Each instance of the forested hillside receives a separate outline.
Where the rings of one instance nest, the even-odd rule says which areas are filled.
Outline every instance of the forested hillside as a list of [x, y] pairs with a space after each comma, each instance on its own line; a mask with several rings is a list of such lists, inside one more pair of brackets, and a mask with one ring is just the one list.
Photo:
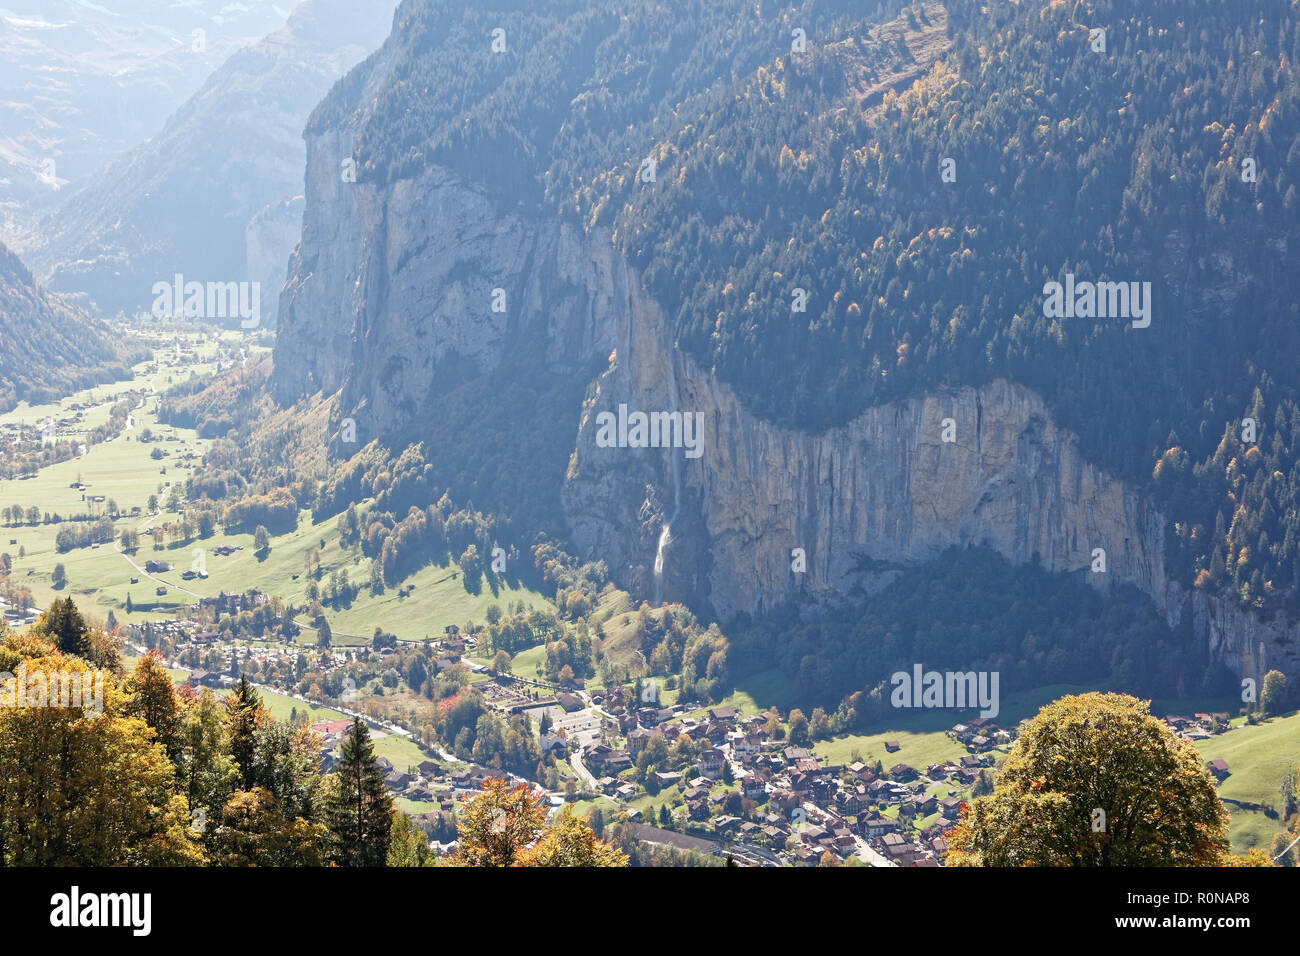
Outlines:
[[[1215, 2], [946, 3], [862, 5], [811, 1], [789, 8], [731, 0], [676, 8], [571, 0], [536, 14], [513, 2], [473, 8], [432, 0], [400, 10], [397, 29], [411, 37], [356, 142], [362, 179], [387, 183], [435, 163], [459, 170], [503, 200], [539, 201], [589, 227], [607, 225], [673, 321], [677, 344], [731, 385], [764, 418], [814, 431], [846, 421], [868, 406], [939, 386], [1011, 378], [1043, 393], [1058, 421], [1079, 435], [1088, 458], [1152, 490], [1170, 522], [1168, 561], [1186, 584], [1233, 587], [1242, 602], [1268, 608], [1300, 580], [1300, 414], [1295, 357], [1300, 340], [1294, 229], [1300, 216], [1294, 180], [1300, 145], [1300, 18], [1287, 0], [1242, 7]], [[1134, 329], [1126, 318], [1061, 318], [1045, 316], [1043, 286], [1070, 273], [1081, 280], [1151, 283], [1151, 325]], [[336, 120], [352, 75], [316, 111], [308, 131]], [[1243, 442], [1245, 417], [1256, 419], [1256, 436]]]
[[[544, 185], [563, 202], [607, 168], [641, 160], [676, 112], [698, 113], [712, 91], [740, 81], [774, 58], [796, 27], [812, 38], [877, 18], [904, 5], [897, 1], [855, 3], [848, 0], [811, 0], [785, 5], [768, 0], [691, 0], [676, 4], [622, 4], [606, 0], [558, 0], [540, 9], [524, 0], [495, 0], [470, 6], [449, 0], [428, 0], [404, 5], [397, 13], [393, 34], [402, 38], [390, 75], [400, 80], [385, 84], [359, 138], [359, 178], [384, 182], [411, 175], [432, 162], [449, 166], [515, 199], [539, 200]], [[308, 135], [337, 120], [364, 74], [354, 70], [317, 109], [308, 125]]]
[[[1175, 524], [1169, 556], [1187, 583], [1234, 586], [1243, 601], [1258, 603], [1295, 583], [1300, 510], [1297, 274], [1289, 234], [1300, 220], [1294, 181], [1300, 138], [1300, 92], [1293, 66], [1300, 49], [1300, 22], [1287, 2], [1246, 10], [1216, 3], [969, 4], [947, 3], [954, 52], [913, 88], [879, 101], [833, 83], [849, 44], [820, 44], [808, 57], [785, 57], [738, 92], [719, 93], [662, 148], [661, 185], [595, 199], [592, 219], [610, 219], [659, 300], [673, 312], [680, 344], [735, 385], [760, 414], [815, 430], [844, 420], [870, 404], [941, 385], [1010, 377], [1042, 392], [1059, 421], [1079, 434], [1088, 456], [1134, 481], [1150, 481], [1159, 459], [1158, 501]], [[1083, 279], [1151, 282], [1154, 318], [1146, 330], [1117, 319], [1044, 317], [1042, 286], [1068, 273]], [[1256, 449], [1239, 444], [1242, 417], [1259, 423]], [[794, 288], [809, 290], [808, 314], [791, 314]], [[1093, 50], [1092, 27], [1106, 30], [1106, 52]], [[941, 163], [950, 157], [957, 181], [943, 182]]]
[[[773, 666], [792, 676], [796, 701], [807, 706], [852, 707], [850, 697], [864, 685], [919, 661], [939, 669], [984, 669], [1001, 673], [1003, 694], [1061, 682], [1096, 682], [1159, 698], [1234, 691], [1234, 681], [1224, 668], [1207, 664], [1187, 631], [1172, 631], [1144, 595], [1129, 587], [1102, 594], [1080, 578], [1049, 573], [1037, 565], [1014, 567], [992, 551], [951, 549], [930, 565], [904, 570], [890, 585], [871, 597], [859, 595], [811, 614], [807, 608], [787, 607], [757, 619], [735, 621], [731, 666], [742, 673]], [[889, 691], [874, 696], [875, 716], [879, 716]]]
[[0, 244], [0, 411], [9, 411], [22, 399], [34, 404], [51, 401], [91, 385], [130, 377], [129, 364], [143, 358], [122, 347], [108, 329], [83, 311], [40, 289], [23, 263], [5, 247]]

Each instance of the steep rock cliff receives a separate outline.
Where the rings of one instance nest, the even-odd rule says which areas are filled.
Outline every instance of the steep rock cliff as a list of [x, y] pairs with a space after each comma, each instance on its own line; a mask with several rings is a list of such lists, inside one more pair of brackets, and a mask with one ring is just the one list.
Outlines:
[[[641, 596], [683, 600], [722, 616], [772, 606], [797, 593], [827, 595], [878, 584], [892, 566], [924, 562], [951, 545], [984, 544], [1016, 562], [1039, 561], [1054, 571], [1082, 573], [1099, 588], [1126, 581], [1148, 594], [1173, 627], [1190, 627], [1210, 654], [1240, 673], [1258, 678], [1265, 666], [1297, 671], [1297, 625], [1282, 618], [1269, 619], [1167, 578], [1163, 559], [1165, 518], [1136, 490], [1084, 459], [1074, 435], [1057, 426], [1039, 395], [1007, 381], [934, 392], [867, 409], [846, 424], [815, 434], [775, 425], [750, 413], [729, 387], [674, 347], [666, 319], [604, 230], [585, 231], [536, 208], [501, 201], [462, 176], [437, 165], [389, 183], [347, 180], [340, 168], [354, 154], [372, 91], [385, 81], [392, 51], [388, 46], [350, 78], [346, 119], [309, 132], [303, 233], [283, 292], [273, 388], [281, 403], [317, 393], [339, 396], [337, 416], [354, 418], [360, 442], [406, 428], [436, 413], [428, 399], [449, 365], [480, 375], [514, 376], [538, 369], [567, 376], [584, 376], [594, 358], [609, 363], [588, 390], [560, 500], [574, 545], [585, 557], [605, 559], [616, 579]], [[699, 413], [703, 422], [703, 455], [689, 460], [680, 449], [599, 447], [596, 417], [622, 405], [630, 410]], [[806, 554], [806, 573], [792, 571], [793, 549]], [[1093, 572], [1094, 549], [1105, 550], [1106, 572]], [[494, 310], [494, 290], [504, 291], [504, 309]], [[944, 419], [951, 419], [953, 441], [944, 441]]]
[[[891, 566], [922, 563], [954, 545], [987, 546], [1014, 562], [1038, 561], [1053, 571], [1084, 574], [1098, 588], [1125, 581], [1149, 595], [1172, 627], [1189, 626], [1212, 658], [1257, 681], [1272, 666], [1294, 673], [1300, 666], [1300, 626], [1282, 616], [1262, 616], [1225, 597], [1187, 588], [1167, 577], [1163, 559], [1165, 519], [1139, 491], [1085, 460], [1074, 435], [1056, 425], [1040, 396], [1004, 379], [980, 388], [954, 388], [871, 408], [843, 426], [812, 434], [771, 424], [748, 411], [729, 387], [682, 355], [667, 340], [662, 312], [642, 296], [635, 296], [615, 336], [626, 347], [603, 376], [584, 414], [564, 494], [565, 507], [575, 539], [593, 556], [603, 557], [633, 585], [651, 579], [657, 536], [645, 534], [644, 469], [621, 479], [629, 459], [641, 453], [661, 456], [659, 498], [670, 502], [653, 516], [660, 524], [677, 511], [663, 568], [667, 597], [709, 604], [718, 615], [760, 611], [797, 594], [825, 595], [878, 584]], [[703, 415], [703, 456], [691, 461], [680, 450], [644, 451], [596, 446], [596, 417], [621, 405], [648, 411], [680, 410]], [[673, 465], [681, 472], [680, 501], [673, 503]], [[795, 572], [795, 549], [802, 550], [807, 571]], [[1094, 570], [1096, 548], [1104, 551], [1105, 572]]]

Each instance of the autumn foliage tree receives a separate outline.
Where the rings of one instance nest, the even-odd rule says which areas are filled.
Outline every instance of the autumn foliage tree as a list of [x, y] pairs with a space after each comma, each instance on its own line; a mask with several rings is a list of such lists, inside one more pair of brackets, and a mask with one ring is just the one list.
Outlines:
[[391, 868], [418, 867], [437, 866], [437, 859], [429, 847], [429, 839], [408, 814], [399, 811], [394, 816], [386, 865]]
[[458, 824], [458, 846], [451, 860], [454, 865], [481, 867], [503, 867], [519, 865], [521, 852], [539, 838], [544, 826], [545, 813], [541, 800], [522, 785], [511, 788], [504, 779], [491, 778], [483, 782], [479, 795], [464, 800]]
[[163, 745], [171, 759], [176, 760], [179, 755], [180, 706], [172, 679], [157, 651], [152, 650], [140, 658], [133, 673], [124, 684], [127, 700], [124, 708], [127, 715], [140, 717], [155, 732], [157, 740]]
[[540, 840], [522, 854], [521, 865], [548, 867], [621, 867], [627, 865], [628, 856], [615, 847], [600, 840], [587, 822], [574, 815], [571, 806], [565, 806], [554, 820], [549, 824]]
[[1228, 817], [1196, 749], [1149, 713], [1149, 703], [1126, 695], [1090, 693], [1065, 697], [1045, 707], [1029, 722], [997, 775], [994, 793], [973, 800], [948, 838], [947, 865], [986, 866], [1208, 866], [1226, 862]]
[[327, 832], [323, 824], [285, 815], [280, 801], [267, 788], [257, 787], [252, 790], [235, 792], [225, 805], [212, 838], [212, 862], [225, 866], [323, 866]]
[[[174, 768], [145, 719], [125, 715], [123, 695], [112, 675], [103, 675], [102, 713], [97, 700], [93, 706], [0, 706], [0, 866], [130, 866], [202, 864], [203, 852], [192, 830], [184, 798], [176, 793]], [[91, 680], [90, 667], [76, 658], [55, 655], [25, 659], [22, 689], [15, 675], [4, 680], [0, 695], [27, 693], [35, 680], [55, 684], [60, 676], [79, 671], [85, 684]]]
[[574, 816], [570, 807], [566, 807], [548, 827], [545, 821], [546, 813], [542, 798], [523, 785], [512, 787], [504, 780], [492, 777], [483, 783], [481, 793], [463, 802], [458, 827], [458, 846], [450, 861], [453, 865], [492, 867], [527, 866], [625, 866], [628, 858], [621, 851], [599, 840], [586, 822]]

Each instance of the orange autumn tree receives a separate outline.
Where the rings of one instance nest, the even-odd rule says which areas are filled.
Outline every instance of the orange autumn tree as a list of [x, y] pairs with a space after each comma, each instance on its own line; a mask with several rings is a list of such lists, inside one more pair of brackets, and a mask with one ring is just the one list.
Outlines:
[[[175, 792], [175, 770], [145, 719], [127, 714], [126, 698], [113, 674], [93, 671], [83, 660], [53, 652], [45, 656], [20, 658], [12, 672], [0, 674], [0, 866], [86, 866], [109, 867], [202, 864], [205, 854], [192, 830], [184, 798]], [[40, 646], [35, 642], [6, 642], [3, 649], [10, 654]]]
[[1026, 726], [998, 774], [993, 794], [972, 800], [948, 838], [947, 865], [984, 866], [1202, 866], [1226, 864], [1228, 816], [1195, 747], [1150, 714], [1148, 703], [1127, 695], [1092, 693], [1065, 697], [1044, 707]]
[[542, 798], [523, 785], [512, 787], [503, 779], [491, 778], [483, 782], [481, 793], [463, 801], [458, 827], [458, 848], [448, 862], [460, 866], [506, 867], [513, 866], [627, 866], [627, 856], [620, 851], [600, 841], [586, 823], [573, 815], [571, 807], [565, 807], [552, 823], [547, 825]]

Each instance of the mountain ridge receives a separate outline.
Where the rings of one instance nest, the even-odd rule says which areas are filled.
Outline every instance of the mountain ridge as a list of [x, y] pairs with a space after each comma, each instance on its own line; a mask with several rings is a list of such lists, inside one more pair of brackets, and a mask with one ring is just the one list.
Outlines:
[[274, 321], [275, 302], [299, 227], [292, 219], [292, 203], [302, 190], [303, 147], [299, 133], [311, 109], [346, 70], [371, 52], [385, 37], [389, 22], [382, 3], [358, 20], [354, 6], [337, 0], [308, 0], [297, 7], [286, 24], [251, 47], [236, 51], [165, 123], [157, 134], [97, 175], [41, 223], [41, 240], [28, 254], [52, 290], [84, 294], [104, 312], [147, 311], [154, 298], [152, 286], [179, 273], [197, 281], [256, 281], [265, 284], [266, 322]]
[[123, 346], [117, 333], [79, 308], [39, 287], [22, 260], [0, 243], [0, 411], [9, 411], [21, 401], [37, 404], [57, 400], [67, 393], [93, 385], [131, 378], [129, 363], [143, 357], [146, 353]]

